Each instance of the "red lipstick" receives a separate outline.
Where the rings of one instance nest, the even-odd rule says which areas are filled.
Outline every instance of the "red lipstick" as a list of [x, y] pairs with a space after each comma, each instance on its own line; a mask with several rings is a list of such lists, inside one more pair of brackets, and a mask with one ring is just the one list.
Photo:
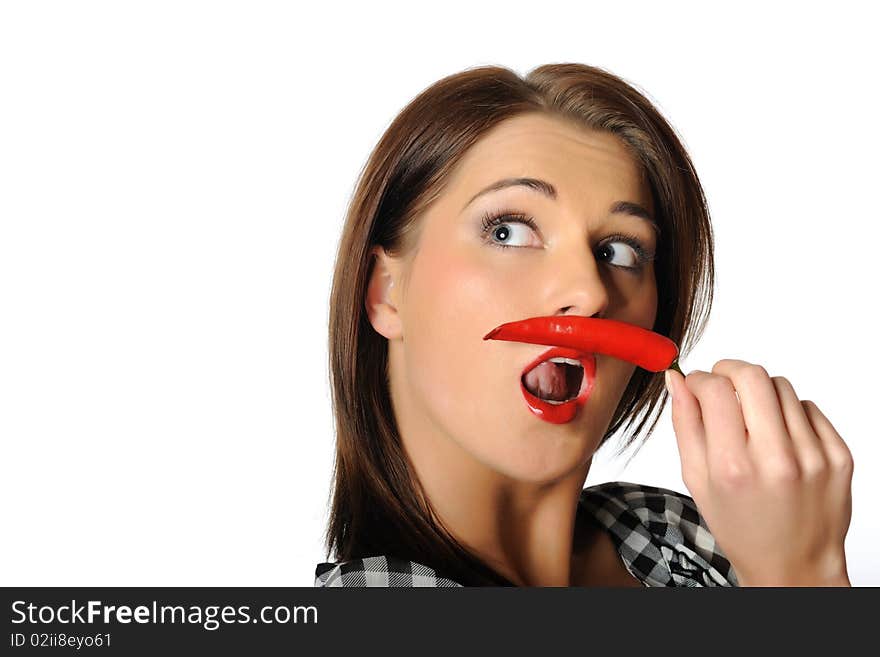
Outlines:
[[[568, 423], [588, 399], [595, 381], [596, 365], [594, 353], [600, 353], [627, 361], [653, 372], [671, 369], [681, 372], [678, 362], [678, 347], [670, 338], [657, 333], [623, 321], [576, 316], [540, 316], [500, 325], [484, 336], [484, 340], [499, 340], [556, 346], [540, 356], [525, 368], [520, 378], [521, 390], [530, 411], [542, 420], [554, 423]], [[580, 392], [576, 398], [560, 404], [551, 403], [533, 396], [525, 387], [523, 380], [525, 373], [545, 360], [559, 356], [579, 360], [583, 366], [584, 376]]]
[[[523, 369], [520, 379], [520, 388], [529, 409], [534, 415], [545, 421], [556, 424], [562, 424], [571, 421], [575, 416], [580, 408], [585, 405], [592, 391], [595, 382], [596, 366], [595, 356], [590, 353], [585, 353], [568, 347], [553, 347], [540, 355]], [[531, 394], [524, 385], [523, 380], [526, 373], [545, 361], [558, 357], [562, 357], [577, 360], [582, 364], [584, 373], [580, 390], [576, 398], [562, 403], [556, 404], [543, 400]]]

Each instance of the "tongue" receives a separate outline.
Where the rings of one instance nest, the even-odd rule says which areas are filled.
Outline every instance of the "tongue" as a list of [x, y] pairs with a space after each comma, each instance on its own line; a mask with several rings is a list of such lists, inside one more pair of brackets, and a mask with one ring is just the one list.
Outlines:
[[566, 366], [548, 361], [545, 361], [527, 373], [524, 378], [524, 384], [531, 394], [542, 399], [556, 401], [563, 401], [567, 399], [568, 386], [566, 376]]

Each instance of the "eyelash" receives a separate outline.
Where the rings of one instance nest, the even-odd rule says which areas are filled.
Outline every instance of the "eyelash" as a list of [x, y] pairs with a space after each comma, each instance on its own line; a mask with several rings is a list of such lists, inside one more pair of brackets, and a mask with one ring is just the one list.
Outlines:
[[[486, 212], [482, 218], [482, 235], [485, 241], [492, 246], [503, 249], [512, 248], [523, 248], [499, 243], [492, 240], [489, 234], [492, 228], [501, 225], [511, 223], [521, 223], [527, 225], [540, 234], [540, 230], [532, 217], [520, 213], [507, 211], [494, 212]], [[637, 265], [630, 267], [622, 265], [610, 265], [617, 268], [635, 272], [641, 271], [647, 263], [654, 259], [655, 253], [650, 251], [637, 236], [625, 233], [615, 233], [607, 238], [605, 242], [620, 241], [633, 248], [637, 256]]]

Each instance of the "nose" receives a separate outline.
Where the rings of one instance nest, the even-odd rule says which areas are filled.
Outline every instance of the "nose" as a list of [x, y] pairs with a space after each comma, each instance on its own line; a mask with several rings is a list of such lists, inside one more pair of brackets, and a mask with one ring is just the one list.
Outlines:
[[580, 247], [567, 254], [561, 254], [549, 265], [552, 269], [547, 276], [546, 301], [545, 307], [551, 310], [550, 314], [573, 315], [592, 317], [603, 317], [607, 311], [610, 300], [610, 296], [607, 283], [603, 279], [596, 259], [589, 249]]

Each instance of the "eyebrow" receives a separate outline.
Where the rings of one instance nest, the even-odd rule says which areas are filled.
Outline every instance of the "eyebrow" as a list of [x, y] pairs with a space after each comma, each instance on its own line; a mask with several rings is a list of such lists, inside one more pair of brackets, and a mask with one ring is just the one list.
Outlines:
[[[469, 205], [477, 198], [485, 194], [513, 186], [522, 186], [540, 193], [549, 198], [555, 200], [558, 196], [556, 189], [551, 183], [540, 179], [525, 177], [517, 177], [503, 179], [495, 182], [475, 194], [465, 205], [463, 209]], [[659, 237], [661, 231], [658, 223], [648, 210], [638, 203], [627, 201], [617, 201], [611, 206], [610, 214], [627, 214], [642, 219], [650, 224], [655, 233]]]

